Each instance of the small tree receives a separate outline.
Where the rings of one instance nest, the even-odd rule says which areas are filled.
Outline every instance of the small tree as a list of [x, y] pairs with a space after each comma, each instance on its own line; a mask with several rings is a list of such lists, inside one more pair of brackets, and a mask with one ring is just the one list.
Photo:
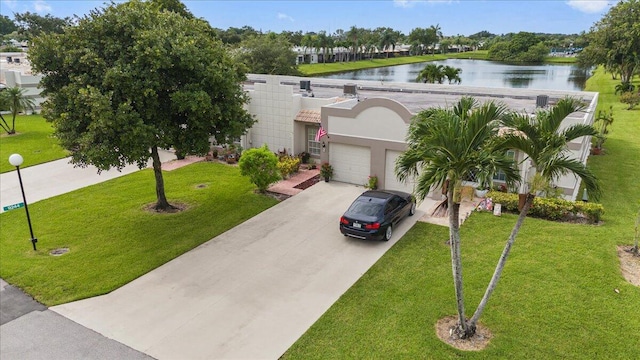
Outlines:
[[635, 92], [627, 91], [629, 92], [624, 92], [620, 97], [620, 102], [628, 105], [628, 106], [627, 110], [631, 110], [635, 108], [639, 103], [640, 105], [640, 94], [639, 92]]
[[256, 185], [261, 193], [265, 192], [268, 186], [276, 182], [280, 179], [280, 172], [278, 168], [278, 159], [276, 155], [270, 151], [266, 144], [259, 148], [248, 149], [243, 153], [238, 165], [243, 176], [249, 176], [251, 182]]
[[0, 110], [10, 110], [12, 117], [12, 123], [10, 127], [0, 112], [1, 121], [0, 126], [9, 134], [15, 134], [15, 120], [18, 113], [27, 110], [34, 110], [34, 103], [32, 99], [24, 96], [25, 89], [22, 89], [18, 87], [13, 87], [2, 91], [0, 94]]

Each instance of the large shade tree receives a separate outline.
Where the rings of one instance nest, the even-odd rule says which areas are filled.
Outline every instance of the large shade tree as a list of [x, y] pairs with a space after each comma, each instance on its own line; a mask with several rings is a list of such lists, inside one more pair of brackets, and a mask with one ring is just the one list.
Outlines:
[[435, 108], [427, 109], [415, 116], [410, 126], [407, 141], [409, 149], [398, 158], [395, 171], [399, 179], [403, 181], [417, 176], [415, 192], [417, 198], [424, 199], [432, 188], [446, 186], [452, 268], [459, 323], [454, 330], [460, 338], [467, 338], [475, 334], [477, 319], [468, 320], [465, 314], [465, 298], [463, 292], [460, 227], [460, 198], [454, 195], [462, 180], [481, 175], [489, 176], [503, 170], [509, 183], [518, 180], [518, 172], [513, 161], [500, 146], [500, 142], [496, 140], [501, 119], [506, 113], [506, 106], [489, 101], [480, 106], [475, 99], [464, 97], [451, 109]]
[[609, 10], [607, 14], [591, 28], [590, 32], [586, 36], [590, 44], [579, 54], [578, 61], [585, 65], [604, 65], [608, 72], [620, 75], [622, 83], [629, 83], [634, 75], [640, 70], [640, 0], [627, 0], [619, 2]]
[[143, 2], [134, 0], [95, 10], [80, 20], [76, 26], [65, 28], [64, 34], [45, 34], [35, 39], [29, 53], [34, 71], [44, 74], [41, 84], [47, 99], [43, 106], [44, 117], [54, 123], [55, 134], [65, 148], [71, 151], [73, 162], [79, 166], [94, 165], [100, 170], [115, 168], [120, 169], [130, 163], [143, 168], [152, 160], [156, 183], [157, 209], [172, 208], [166, 199], [158, 149], [174, 147], [185, 153], [203, 154], [209, 150], [211, 136], [221, 143], [241, 136], [255, 121], [242, 107], [248, 100], [240, 84], [244, 76], [219, 41], [214, 39], [211, 27], [204, 21], [165, 9], [161, 4], [173, 1], [157, 1]]
[[14, 14], [15, 23], [18, 28], [18, 32], [28, 40], [30, 40], [43, 33], [62, 33], [66, 27], [73, 24], [73, 19], [69, 17], [61, 18], [56, 17], [49, 14], [42, 16], [36, 13], [32, 13], [27, 11], [28, 12]]
[[293, 46], [285, 37], [274, 33], [269, 33], [265, 35], [257, 35], [244, 40], [236, 50], [236, 59], [246, 65], [248, 72], [260, 74], [285, 75], [299, 75], [296, 63], [296, 53], [292, 50]]

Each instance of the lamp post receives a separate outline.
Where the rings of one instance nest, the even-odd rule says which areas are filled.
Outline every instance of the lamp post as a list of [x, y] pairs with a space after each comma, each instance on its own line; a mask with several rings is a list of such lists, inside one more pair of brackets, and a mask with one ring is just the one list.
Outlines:
[[586, 203], [587, 201], [588, 203], [588, 198], [587, 189], [585, 188], [583, 192], [582, 199], [582, 201]]
[[12, 154], [9, 158], [10, 164], [16, 167], [17, 172], [19, 179], [20, 186], [24, 204], [25, 209], [28, 223], [31, 237], [31, 240], [33, 247], [34, 252], [36, 249], [37, 238], [34, 237], [33, 231], [31, 223], [26, 199], [20, 171], [20, 166], [23, 162], [23, 157], [19, 154]]

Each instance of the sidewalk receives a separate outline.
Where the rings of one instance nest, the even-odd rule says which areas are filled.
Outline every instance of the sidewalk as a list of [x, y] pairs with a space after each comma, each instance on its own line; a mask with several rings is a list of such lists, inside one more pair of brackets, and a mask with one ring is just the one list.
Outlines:
[[[127, 166], [120, 171], [113, 169], [98, 174], [97, 167], [91, 166], [84, 168], [75, 167], [69, 163], [69, 157], [42, 164], [20, 169], [27, 203], [31, 204], [41, 200], [63, 194], [81, 188], [102, 182], [138, 171], [138, 167], [134, 165]], [[0, 208], [10, 205], [23, 202], [16, 170], [0, 174]], [[171, 151], [159, 150], [161, 161], [164, 163], [170, 161], [176, 157]]]

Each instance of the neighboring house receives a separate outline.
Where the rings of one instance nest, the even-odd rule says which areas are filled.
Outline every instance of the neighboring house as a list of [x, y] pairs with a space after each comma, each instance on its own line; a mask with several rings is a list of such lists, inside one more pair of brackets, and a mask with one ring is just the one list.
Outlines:
[[[18, 87], [25, 89], [25, 97], [33, 99], [36, 110], [40, 110], [40, 105], [44, 100], [42, 96], [40, 96], [41, 89], [37, 88], [42, 77], [41, 75], [34, 75], [31, 73], [31, 69], [24, 53], [0, 53], [0, 83], [4, 84], [7, 88]], [[8, 62], [10, 58], [12, 62]]]
[[[347, 80], [259, 75], [249, 75], [249, 82], [245, 86], [252, 100], [247, 110], [257, 118], [257, 123], [242, 140], [244, 148], [261, 146], [266, 143], [274, 152], [286, 150], [290, 154], [297, 154], [303, 151], [309, 152], [316, 161], [329, 162], [334, 167], [334, 180], [361, 185], [365, 184], [369, 175], [378, 176], [380, 188], [410, 191], [414, 188], [412, 183], [400, 183], [395, 176], [395, 160], [406, 148], [405, 138], [412, 117], [423, 109], [435, 106], [445, 107], [454, 103], [462, 96], [472, 96], [482, 102], [492, 100], [504, 102], [510, 109], [534, 114], [542, 91], [548, 98], [550, 104], [566, 96], [578, 97], [587, 103], [587, 110], [570, 115], [562, 126], [578, 123], [593, 124], [598, 94], [590, 92], [465, 87], [433, 84], [403, 83], [384, 83], [369, 81], [358, 81], [356, 85]], [[573, 174], [561, 178], [556, 184], [563, 192], [566, 198], [574, 200], [578, 197], [580, 182]], [[590, 152], [590, 138], [580, 138], [568, 145], [573, 157], [585, 163]], [[511, 152], [519, 163], [523, 179], [531, 175], [531, 163], [521, 154]], [[328, 133], [319, 140], [315, 142], [315, 135], [320, 126]], [[302, 81], [310, 81], [311, 91], [304, 90], [306, 86], [298, 85]], [[442, 194], [435, 188], [431, 195], [437, 199]], [[504, 179], [497, 173], [495, 180], [499, 184]]]

